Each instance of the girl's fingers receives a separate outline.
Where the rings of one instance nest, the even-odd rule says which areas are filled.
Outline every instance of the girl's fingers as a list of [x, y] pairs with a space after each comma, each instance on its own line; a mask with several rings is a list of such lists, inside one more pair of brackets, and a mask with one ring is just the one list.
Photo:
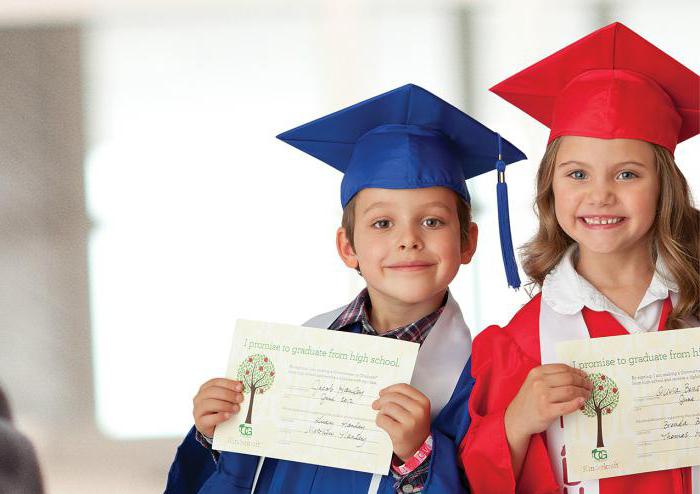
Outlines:
[[573, 400], [563, 403], [559, 403], [555, 405], [556, 412], [556, 416], [562, 416], [567, 415], [574, 412], [579, 409], [584, 405], [585, 401], [583, 398], [580, 397]]
[[550, 402], [559, 404], [572, 401], [581, 398], [587, 400], [590, 394], [589, 390], [575, 386], [559, 386], [551, 389], [548, 397]]
[[539, 367], [540, 372], [544, 375], [556, 374], [561, 373], [572, 373], [577, 374], [583, 377], [587, 377], [587, 374], [583, 371], [579, 369], [574, 368], [565, 364], [558, 363], [554, 364], [545, 364]]
[[563, 372], [559, 373], [547, 374], [545, 378], [549, 387], [568, 386], [573, 386], [588, 390], [592, 389], [592, 384], [588, 378], [576, 372]]

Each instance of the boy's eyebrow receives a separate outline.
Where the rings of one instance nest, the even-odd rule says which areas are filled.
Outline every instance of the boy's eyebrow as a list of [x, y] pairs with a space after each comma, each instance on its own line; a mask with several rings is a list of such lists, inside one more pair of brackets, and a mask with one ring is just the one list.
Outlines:
[[[422, 204], [419, 206], [423, 208], [432, 207], [438, 207], [446, 210], [451, 212], [451, 208], [441, 201], [433, 201], [431, 202]], [[367, 214], [371, 210], [377, 208], [385, 207], [391, 205], [391, 203], [382, 201], [377, 202], [373, 203], [364, 210], [362, 214]]]
[[391, 203], [380, 201], [373, 203], [366, 208], [365, 209], [362, 213], [363, 215], [370, 211], [371, 210], [377, 208], [385, 207], [389, 205]]
[[421, 205], [421, 207], [438, 207], [446, 210], [451, 211], [451, 208], [443, 202], [441, 201], [434, 201]]

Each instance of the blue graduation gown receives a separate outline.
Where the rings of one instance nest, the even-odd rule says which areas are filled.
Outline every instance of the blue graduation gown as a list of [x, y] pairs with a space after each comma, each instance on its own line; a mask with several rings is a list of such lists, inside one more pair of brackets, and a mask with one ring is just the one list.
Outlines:
[[[166, 494], [189, 494], [198, 492], [202, 494], [250, 494], [259, 457], [245, 454], [222, 452], [217, 464], [213, 458], [211, 452], [196, 441], [194, 426], [179, 448], [169, 473]], [[457, 494], [468, 492], [466, 481], [459, 465], [458, 447], [469, 426], [468, 399], [474, 383], [471, 373], [471, 358], [465, 366], [449, 401], [432, 423], [433, 449], [430, 459], [430, 466], [424, 492]], [[356, 494], [367, 493], [372, 475], [367, 473], [276, 459], [265, 458], [254, 494], [275, 494], [279, 493], [300, 494]], [[389, 473], [382, 478], [378, 492], [382, 494], [394, 494], [394, 478]]]
[[[429, 493], [467, 493], [467, 484], [459, 465], [458, 448], [469, 427], [468, 402], [474, 383], [471, 373], [471, 342], [468, 329], [462, 317], [458, 304], [449, 293], [442, 313], [421, 346], [411, 382], [431, 399], [433, 418], [431, 426], [433, 447], [425, 489]], [[269, 458], [264, 460], [254, 493], [251, 492], [259, 460], [257, 456], [223, 452], [216, 463], [209, 450], [196, 441], [194, 427], [179, 448], [169, 474], [166, 490], [168, 494], [200, 493], [293, 494], [367, 494], [372, 478], [371, 474], [355, 471]], [[315, 317], [304, 324], [311, 327], [328, 327], [345, 308], [341, 308]], [[395, 480], [388, 470], [376, 492], [383, 494], [395, 494], [393, 487]], [[357, 325], [351, 329], [358, 333], [361, 328]]]

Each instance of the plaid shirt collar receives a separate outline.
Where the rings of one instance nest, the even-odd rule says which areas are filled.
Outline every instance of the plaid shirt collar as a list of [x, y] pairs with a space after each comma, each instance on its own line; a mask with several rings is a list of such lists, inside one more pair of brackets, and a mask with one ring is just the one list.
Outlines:
[[336, 330], [349, 330], [351, 325], [358, 323], [361, 324], [363, 334], [377, 335], [407, 341], [416, 342], [422, 344], [430, 331], [443, 311], [447, 298], [447, 293], [442, 304], [436, 311], [408, 325], [394, 329], [383, 334], [379, 335], [371, 325], [367, 314], [371, 306], [371, 301], [366, 287], [358, 295], [343, 311], [332, 324], [329, 329]]

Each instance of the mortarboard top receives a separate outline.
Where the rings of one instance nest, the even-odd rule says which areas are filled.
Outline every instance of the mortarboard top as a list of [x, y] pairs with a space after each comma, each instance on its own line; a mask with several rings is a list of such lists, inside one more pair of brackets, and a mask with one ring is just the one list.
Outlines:
[[[341, 189], [341, 202], [343, 207], [362, 189], [371, 187], [382, 188], [407, 189], [437, 186], [449, 187], [465, 199], [469, 200], [465, 180], [494, 169], [498, 154], [498, 134], [435, 95], [413, 84], [408, 84], [333, 113], [276, 136], [287, 143], [317, 158], [344, 173]], [[527, 158], [520, 150], [502, 139], [502, 159], [506, 164]]]
[[315, 157], [344, 173], [341, 188], [341, 203], [343, 207], [363, 188], [411, 189], [438, 186], [448, 187], [469, 202], [465, 180], [491, 170], [498, 169], [499, 220], [503, 257], [510, 286], [518, 287], [520, 283], [513, 254], [508, 220], [506, 187], [504, 173], [506, 164], [526, 159], [522, 152], [495, 132], [435, 95], [413, 84], [408, 84], [320, 118], [278, 135], [279, 139]]
[[562, 135], [573, 135], [604, 138], [632, 138], [658, 144], [673, 152], [677, 143], [698, 134], [700, 123], [700, 77], [695, 73], [622, 24], [617, 21], [588, 35], [492, 87], [492, 91], [527, 113], [551, 129], [549, 142]]

